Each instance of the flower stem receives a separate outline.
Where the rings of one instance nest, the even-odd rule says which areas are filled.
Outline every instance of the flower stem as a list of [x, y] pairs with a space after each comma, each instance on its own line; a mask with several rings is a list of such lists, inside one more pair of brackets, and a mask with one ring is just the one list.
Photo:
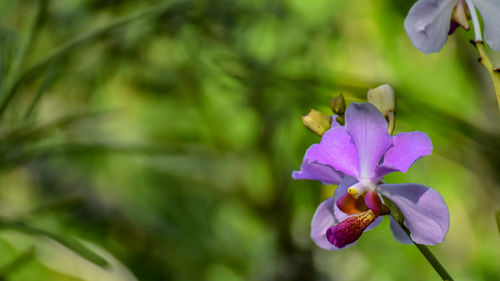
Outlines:
[[498, 106], [500, 111], [500, 74], [497, 69], [492, 62], [487, 53], [484, 47], [481, 28], [477, 14], [477, 12], [472, 0], [466, 0], [466, 3], [469, 9], [474, 29], [475, 36], [475, 40], [471, 41], [477, 49], [480, 54], [479, 62], [487, 69], [491, 77], [494, 87], [496, 95], [497, 101]]
[[474, 41], [473, 44], [476, 48], [478, 51], [480, 55], [479, 61], [488, 71], [492, 80], [494, 88], [496, 94], [497, 102], [500, 111], [500, 73], [498, 69], [499, 68], [496, 68], [491, 59], [488, 55], [484, 46], [484, 44], [482, 41], [476, 42], [478, 41]]
[[394, 111], [390, 111], [389, 113], [388, 111], [388, 130], [390, 135], [392, 136], [394, 132], [395, 126], [395, 113]]
[[425, 245], [414, 243], [415, 245], [431, 265], [434, 269], [440, 276], [443, 280], [449, 281], [453, 281], [453, 279], [443, 266], [435, 256], [426, 245]]
[[[436, 257], [426, 245], [416, 243], [412, 240], [414, 244], [426, 259], [429, 263], [440, 276], [444, 281], [453, 281], [453, 278], [451, 276], [440, 262]], [[393, 216], [398, 223], [411, 239], [409, 230], [404, 224], [397, 216]]]

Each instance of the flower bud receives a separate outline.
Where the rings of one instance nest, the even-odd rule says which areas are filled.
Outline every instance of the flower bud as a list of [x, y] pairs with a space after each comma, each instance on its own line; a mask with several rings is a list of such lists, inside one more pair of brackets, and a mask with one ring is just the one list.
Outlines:
[[472, 18], [470, 16], [470, 14], [467, 5], [464, 0], [459, 0], [457, 4], [454, 8], [452, 12], [452, 15], [451, 20], [456, 23], [457, 27], [460, 26], [464, 28], [465, 30], [469, 30], [470, 26], [469, 28], [468, 19]]
[[330, 106], [333, 112], [334, 113], [340, 116], [343, 116], [345, 112], [346, 108], [345, 98], [344, 97], [342, 93], [340, 95], [334, 98], [330, 99]]
[[378, 108], [382, 113], [386, 118], [388, 113], [389, 112], [396, 112], [395, 97], [395, 93], [393, 88], [389, 84], [385, 84], [373, 89], [368, 90], [367, 100]]
[[373, 89], [368, 90], [367, 98], [368, 102], [369, 102], [377, 107], [388, 121], [388, 129], [391, 135], [394, 129], [395, 123], [395, 113], [396, 109], [395, 98], [395, 93], [393, 88], [389, 84], [385, 84]]
[[310, 130], [319, 136], [322, 136], [331, 126], [331, 118], [327, 116], [321, 112], [313, 109], [311, 109], [311, 110], [307, 115], [302, 117], [303, 124]]

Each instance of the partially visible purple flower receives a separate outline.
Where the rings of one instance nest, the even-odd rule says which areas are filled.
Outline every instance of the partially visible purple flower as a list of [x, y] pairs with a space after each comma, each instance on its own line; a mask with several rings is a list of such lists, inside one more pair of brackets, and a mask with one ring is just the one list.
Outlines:
[[[479, 22], [476, 15], [475, 6], [478, 9], [482, 16], [484, 24], [484, 37], [489, 46], [496, 51], [500, 51], [500, 0], [418, 0], [410, 10], [405, 20], [404, 25], [405, 29], [411, 40], [416, 48], [425, 53], [438, 52], [447, 41], [448, 34], [453, 32], [460, 24], [468, 30], [467, 14], [471, 15], [475, 28], [479, 28]], [[477, 40], [480, 35], [480, 30], [475, 30]], [[473, 10], [469, 14], [469, 9]]]
[[[333, 197], [320, 204], [312, 220], [311, 238], [322, 248], [332, 250], [343, 248], [354, 244], [363, 231], [369, 230], [379, 224], [382, 216], [390, 212], [382, 202], [380, 195], [384, 195], [397, 205], [404, 216], [405, 226], [409, 229], [412, 240], [421, 244], [434, 244], [442, 242], [449, 228], [449, 216], [447, 206], [439, 193], [428, 187], [417, 184], [379, 184], [384, 175], [395, 171], [406, 172], [413, 163], [422, 156], [429, 155], [432, 150], [432, 143], [426, 134], [421, 132], [401, 133], [391, 138], [387, 130], [387, 122], [377, 108], [368, 103], [351, 103], [345, 113], [345, 127], [338, 125], [334, 126], [324, 134], [319, 144], [312, 145], [307, 151], [300, 172], [294, 172], [293, 177], [297, 179], [308, 179], [319, 180], [325, 183], [340, 183]], [[391, 217], [391, 230], [396, 239], [403, 243], [412, 243], [401, 228]]]

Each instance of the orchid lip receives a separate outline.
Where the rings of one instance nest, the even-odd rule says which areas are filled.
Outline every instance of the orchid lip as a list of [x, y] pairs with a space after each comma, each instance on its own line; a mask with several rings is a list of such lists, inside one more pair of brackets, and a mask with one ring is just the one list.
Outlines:
[[354, 242], [360, 237], [363, 232], [378, 216], [371, 210], [367, 210], [356, 215], [350, 217], [338, 224], [329, 228], [326, 232], [326, 236], [328, 241], [333, 245], [341, 249], [350, 244]]

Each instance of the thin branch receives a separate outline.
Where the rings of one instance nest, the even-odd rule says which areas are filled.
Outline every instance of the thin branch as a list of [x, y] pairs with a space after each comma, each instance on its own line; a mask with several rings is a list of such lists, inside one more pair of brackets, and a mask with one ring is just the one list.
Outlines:
[[[406, 233], [410, 239], [419, 250], [429, 263], [444, 281], [453, 281], [453, 278], [451, 276], [440, 262], [434, 255], [426, 245], [419, 244], [413, 241], [410, 235], [410, 231], [404, 223], [404, 216], [401, 212], [397, 205], [388, 198], [384, 196], [384, 203], [391, 211], [391, 215], [394, 219]], [[382, 180], [383, 184], [386, 182]]]
[[487, 69], [493, 83], [494, 89], [496, 94], [497, 102], [500, 111], [500, 73], [498, 69], [497, 69], [485, 49], [484, 44], [481, 40], [480, 42], [475, 41], [471, 41], [471, 43], [475, 46], [478, 51], [480, 55], [479, 62]]

